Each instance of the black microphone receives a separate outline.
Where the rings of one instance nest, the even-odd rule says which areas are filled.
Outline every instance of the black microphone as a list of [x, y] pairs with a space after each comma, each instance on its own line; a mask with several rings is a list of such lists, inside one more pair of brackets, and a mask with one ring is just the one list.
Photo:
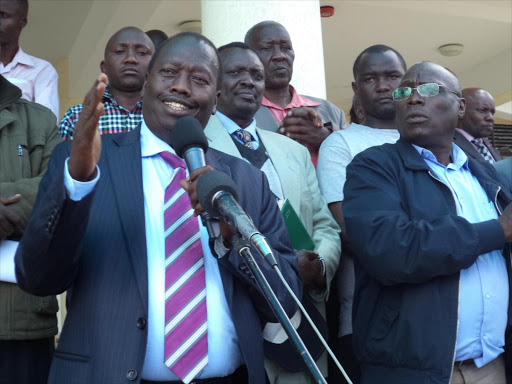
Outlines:
[[237, 202], [237, 188], [231, 177], [220, 171], [214, 170], [203, 174], [198, 179], [196, 188], [198, 199], [203, 208], [210, 214], [223, 217], [247, 240], [253, 245], [272, 267], [278, 264], [274, 256], [272, 250], [266, 239], [258, 230], [251, 219]]
[[[198, 120], [189, 116], [178, 119], [171, 130], [170, 143], [177, 155], [185, 160], [189, 173], [206, 165], [205, 154], [208, 149], [208, 142], [204, 132], [203, 128]], [[213, 220], [205, 210], [201, 214], [203, 225], [207, 228], [210, 240], [214, 240], [220, 233], [217, 221]]]

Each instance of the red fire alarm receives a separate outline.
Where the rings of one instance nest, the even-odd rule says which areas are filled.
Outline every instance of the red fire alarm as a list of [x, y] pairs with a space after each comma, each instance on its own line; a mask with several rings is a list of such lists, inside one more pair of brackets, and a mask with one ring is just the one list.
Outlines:
[[330, 17], [334, 15], [334, 7], [332, 6], [322, 6], [321, 5], [320, 10], [321, 17], [325, 18]]

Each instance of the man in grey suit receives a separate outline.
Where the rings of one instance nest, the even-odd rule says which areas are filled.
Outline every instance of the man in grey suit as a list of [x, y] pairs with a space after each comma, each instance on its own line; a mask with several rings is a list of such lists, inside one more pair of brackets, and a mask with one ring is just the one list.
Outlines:
[[[182, 384], [198, 380], [202, 383], [265, 383], [261, 324], [276, 320], [251, 275], [236, 252], [230, 249], [231, 230], [221, 223], [221, 235], [215, 239], [215, 248], [209, 246], [208, 235], [196, 216], [202, 211], [195, 192], [198, 176], [214, 168], [227, 174], [238, 185], [239, 203], [272, 245], [281, 271], [296, 294], [302, 295], [295, 253], [291, 247], [283, 220], [263, 174], [244, 162], [212, 149], [206, 153], [206, 165], [186, 176], [184, 168], [168, 141], [175, 122], [183, 116], [193, 116], [205, 127], [211, 114], [215, 112], [218, 93], [219, 60], [217, 50], [209, 40], [198, 34], [184, 32], [165, 41], [150, 63], [144, 87], [144, 108], [142, 126], [128, 133], [100, 136], [96, 126], [104, 108], [100, 101], [108, 79], [102, 74], [86, 97], [73, 142], [60, 143], [52, 155], [48, 172], [42, 180], [34, 210], [16, 255], [16, 271], [20, 287], [28, 292], [40, 295], [60, 293], [67, 290], [67, 316], [50, 372], [49, 383], [56, 384], [100, 383]], [[290, 317], [297, 307], [269, 265], [257, 262]]]
[[457, 129], [454, 134], [454, 142], [463, 149], [468, 156], [477, 160], [483, 160], [492, 164], [502, 159], [499, 153], [491, 144], [488, 139], [492, 132], [494, 123], [495, 105], [494, 100], [490, 93], [482, 89], [476, 88], [467, 88], [462, 90], [462, 95], [466, 100], [466, 111], [462, 119], [459, 120]]
[[[275, 196], [282, 200], [288, 198], [315, 244], [314, 251], [301, 249], [296, 251], [299, 264], [299, 270], [305, 289], [325, 318], [325, 301], [329, 291], [330, 284], [339, 263], [341, 245], [338, 227], [328, 209], [325, 201], [320, 192], [314, 168], [306, 148], [290, 139], [276, 133], [260, 129], [253, 117], [260, 106], [265, 84], [263, 66], [254, 51], [244, 43], [232, 43], [219, 48], [222, 72], [222, 85], [216, 115], [211, 118], [205, 130], [211, 147], [241, 159], [245, 159], [265, 173]], [[287, 371], [274, 362], [267, 359], [265, 365], [271, 383], [311, 383], [312, 378], [307, 370], [295, 373]], [[326, 377], [327, 374], [327, 361], [326, 356], [317, 362]]]
[[262, 105], [255, 115], [258, 126], [263, 129], [281, 133], [308, 147], [314, 164], [316, 167], [319, 148], [322, 143], [329, 134], [346, 126], [345, 116], [343, 111], [328, 101], [323, 99], [300, 95], [290, 84], [292, 76], [295, 55], [290, 37], [283, 25], [273, 21], [263, 21], [253, 26], [246, 34], [245, 41], [257, 54], [265, 68], [265, 90]]

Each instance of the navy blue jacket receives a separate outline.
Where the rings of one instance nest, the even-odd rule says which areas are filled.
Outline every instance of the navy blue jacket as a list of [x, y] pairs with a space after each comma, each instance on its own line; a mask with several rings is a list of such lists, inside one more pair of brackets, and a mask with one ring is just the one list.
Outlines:
[[[347, 169], [347, 181], [345, 185], [343, 207], [347, 233], [355, 249], [356, 285], [353, 310], [353, 340], [356, 354], [362, 365], [362, 383], [388, 384], [449, 384], [455, 353], [458, 322], [459, 271], [472, 265], [479, 255], [505, 246], [504, 232], [497, 219], [474, 224], [457, 215], [454, 198], [450, 190], [435, 175], [412, 145], [401, 139], [396, 143], [371, 148], [356, 156]], [[487, 164], [469, 159], [469, 167], [501, 214], [511, 200], [510, 188], [501, 186], [495, 170]], [[506, 348], [511, 344], [509, 331], [511, 320], [509, 304], [509, 317], [506, 335]], [[507, 246], [504, 251], [510, 281], [510, 252]], [[512, 365], [507, 361], [508, 377]]]
[[[69, 156], [70, 142], [59, 144], [53, 152], [48, 170], [41, 183], [36, 203], [16, 255], [16, 271], [20, 288], [37, 295], [57, 294], [67, 290], [67, 316], [52, 364], [49, 379], [51, 384], [105, 383], [112, 384], [139, 383], [147, 345], [148, 289], [148, 276], [141, 159], [140, 128], [127, 133], [102, 136], [102, 151], [99, 163], [101, 176], [93, 192], [79, 202], [70, 201], [63, 183], [64, 160]], [[298, 273], [297, 258], [292, 248], [284, 222], [263, 173], [245, 162], [211, 149], [206, 153], [206, 162], [215, 169], [225, 172], [237, 183], [240, 204], [273, 246], [280, 269], [295, 293], [300, 296], [302, 287]], [[264, 383], [262, 323], [277, 320], [236, 252], [232, 251], [218, 261], [227, 302], [231, 312], [243, 359], [248, 368], [250, 383]], [[260, 257], [256, 260], [289, 316], [295, 312], [296, 306], [275, 272]]]

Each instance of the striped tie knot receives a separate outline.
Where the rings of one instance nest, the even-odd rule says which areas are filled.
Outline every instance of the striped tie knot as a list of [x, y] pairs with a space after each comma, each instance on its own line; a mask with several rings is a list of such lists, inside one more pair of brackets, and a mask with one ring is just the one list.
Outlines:
[[173, 154], [169, 152], [163, 151], [165, 152], [160, 152], [160, 156], [173, 168], [181, 168], [185, 169], [186, 166], [184, 160]]

